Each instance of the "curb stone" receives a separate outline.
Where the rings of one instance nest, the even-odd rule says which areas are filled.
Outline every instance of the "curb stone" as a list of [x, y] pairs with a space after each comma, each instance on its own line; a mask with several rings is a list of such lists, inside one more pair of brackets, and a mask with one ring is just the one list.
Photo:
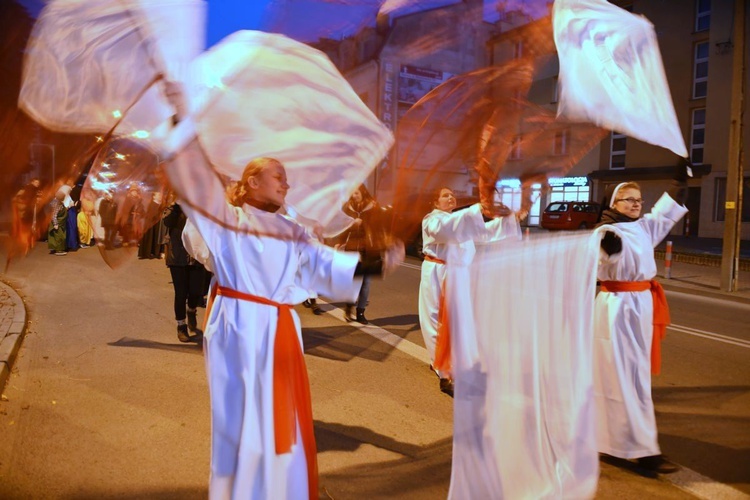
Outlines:
[[15, 290], [7, 284], [0, 281], [0, 392], [2, 392], [9, 377], [16, 357], [26, 330], [26, 310], [23, 301]]

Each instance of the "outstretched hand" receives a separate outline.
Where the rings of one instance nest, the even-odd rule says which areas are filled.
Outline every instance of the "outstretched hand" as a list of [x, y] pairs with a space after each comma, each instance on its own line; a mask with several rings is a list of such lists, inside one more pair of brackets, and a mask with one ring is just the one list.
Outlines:
[[182, 120], [188, 113], [187, 101], [185, 97], [184, 88], [181, 82], [168, 81], [164, 80], [164, 90], [166, 99], [175, 110], [175, 115], [178, 120]]
[[490, 203], [486, 203], [482, 202], [481, 204], [483, 216], [490, 219], [509, 216], [513, 213], [510, 208], [502, 204], [497, 205]]
[[600, 245], [602, 250], [610, 256], [622, 252], [622, 239], [615, 233], [611, 231], [606, 231]]
[[403, 242], [400, 240], [395, 240], [383, 253], [383, 277], [395, 271], [405, 258], [405, 248]]

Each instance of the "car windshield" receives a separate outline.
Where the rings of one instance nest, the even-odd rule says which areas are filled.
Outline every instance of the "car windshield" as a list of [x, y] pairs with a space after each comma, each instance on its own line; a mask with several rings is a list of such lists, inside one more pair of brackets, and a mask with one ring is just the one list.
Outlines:
[[567, 211], [568, 207], [568, 203], [551, 203], [544, 212], [563, 212]]

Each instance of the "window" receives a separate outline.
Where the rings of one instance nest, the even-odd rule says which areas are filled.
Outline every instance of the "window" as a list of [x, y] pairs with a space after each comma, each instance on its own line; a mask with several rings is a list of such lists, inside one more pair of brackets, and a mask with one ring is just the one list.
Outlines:
[[621, 169], [625, 167], [626, 149], [627, 136], [613, 131], [611, 134], [610, 155], [610, 169]]
[[[714, 214], [714, 220], [722, 223], [725, 219], [726, 183], [726, 178], [716, 178], [715, 181]], [[741, 222], [750, 222], [750, 203], [746, 202], [742, 204], [742, 211]], [[750, 189], [750, 177], [744, 177], [743, 186], [743, 191], [747, 193]]]
[[702, 42], [695, 45], [694, 71], [693, 88], [693, 98], [701, 98], [706, 97], [707, 93], [708, 68], [709, 46], [709, 42]]
[[703, 157], [705, 134], [705, 120], [706, 108], [699, 108], [692, 111], [691, 139], [690, 146], [690, 154], [691, 162], [695, 164], [703, 164]]
[[711, 4], [710, 0], [696, 0], [696, 15], [695, 30], [696, 32], [705, 31], [709, 29], [710, 25], [710, 12]]
[[567, 149], [568, 131], [566, 130], [555, 132], [553, 148], [553, 155], [563, 155], [567, 153]]

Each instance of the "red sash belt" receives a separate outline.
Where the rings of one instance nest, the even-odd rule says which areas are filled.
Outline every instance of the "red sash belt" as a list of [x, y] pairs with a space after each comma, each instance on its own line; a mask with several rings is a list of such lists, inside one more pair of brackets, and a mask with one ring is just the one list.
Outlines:
[[424, 254], [424, 260], [426, 260], [434, 263], [441, 264], [445, 265], [447, 263], [445, 261], [435, 257], [429, 256], [431, 255]]
[[666, 328], [671, 322], [668, 306], [663, 288], [658, 281], [654, 280], [648, 281], [636, 281], [632, 282], [610, 281], [604, 281], [600, 282], [601, 291], [612, 292], [629, 292], [650, 290], [652, 295], [653, 303], [653, 333], [651, 353], [651, 370], [653, 374], [659, 374], [661, 366], [661, 341], [666, 337]]
[[[435, 354], [435, 359], [433, 365], [436, 370], [442, 371], [450, 373], [451, 369], [451, 342], [450, 321], [448, 311], [446, 304], [446, 284], [444, 280], [441, 289], [439, 303], [437, 336]], [[425, 254], [424, 259], [431, 262], [446, 265], [445, 261], [429, 255]]]
[[278, 319], [274, 342], [273, 401], [275, 448], [277, 454], [287, 453], [291, 451], [291, 446], [296, 443], [296, 424], [298, 420], [307, 462], [309, 499], [318, 499], [318, 479], [316, 446], [313, 427], [313, 422], [309, 381], [301, 345], [300, 345], [291, 311], [292, 305], [278, 303], [265, 298], [241, 292], [223, 286], [213, 286], [212, 294], [273, 306], [278, 309]]

